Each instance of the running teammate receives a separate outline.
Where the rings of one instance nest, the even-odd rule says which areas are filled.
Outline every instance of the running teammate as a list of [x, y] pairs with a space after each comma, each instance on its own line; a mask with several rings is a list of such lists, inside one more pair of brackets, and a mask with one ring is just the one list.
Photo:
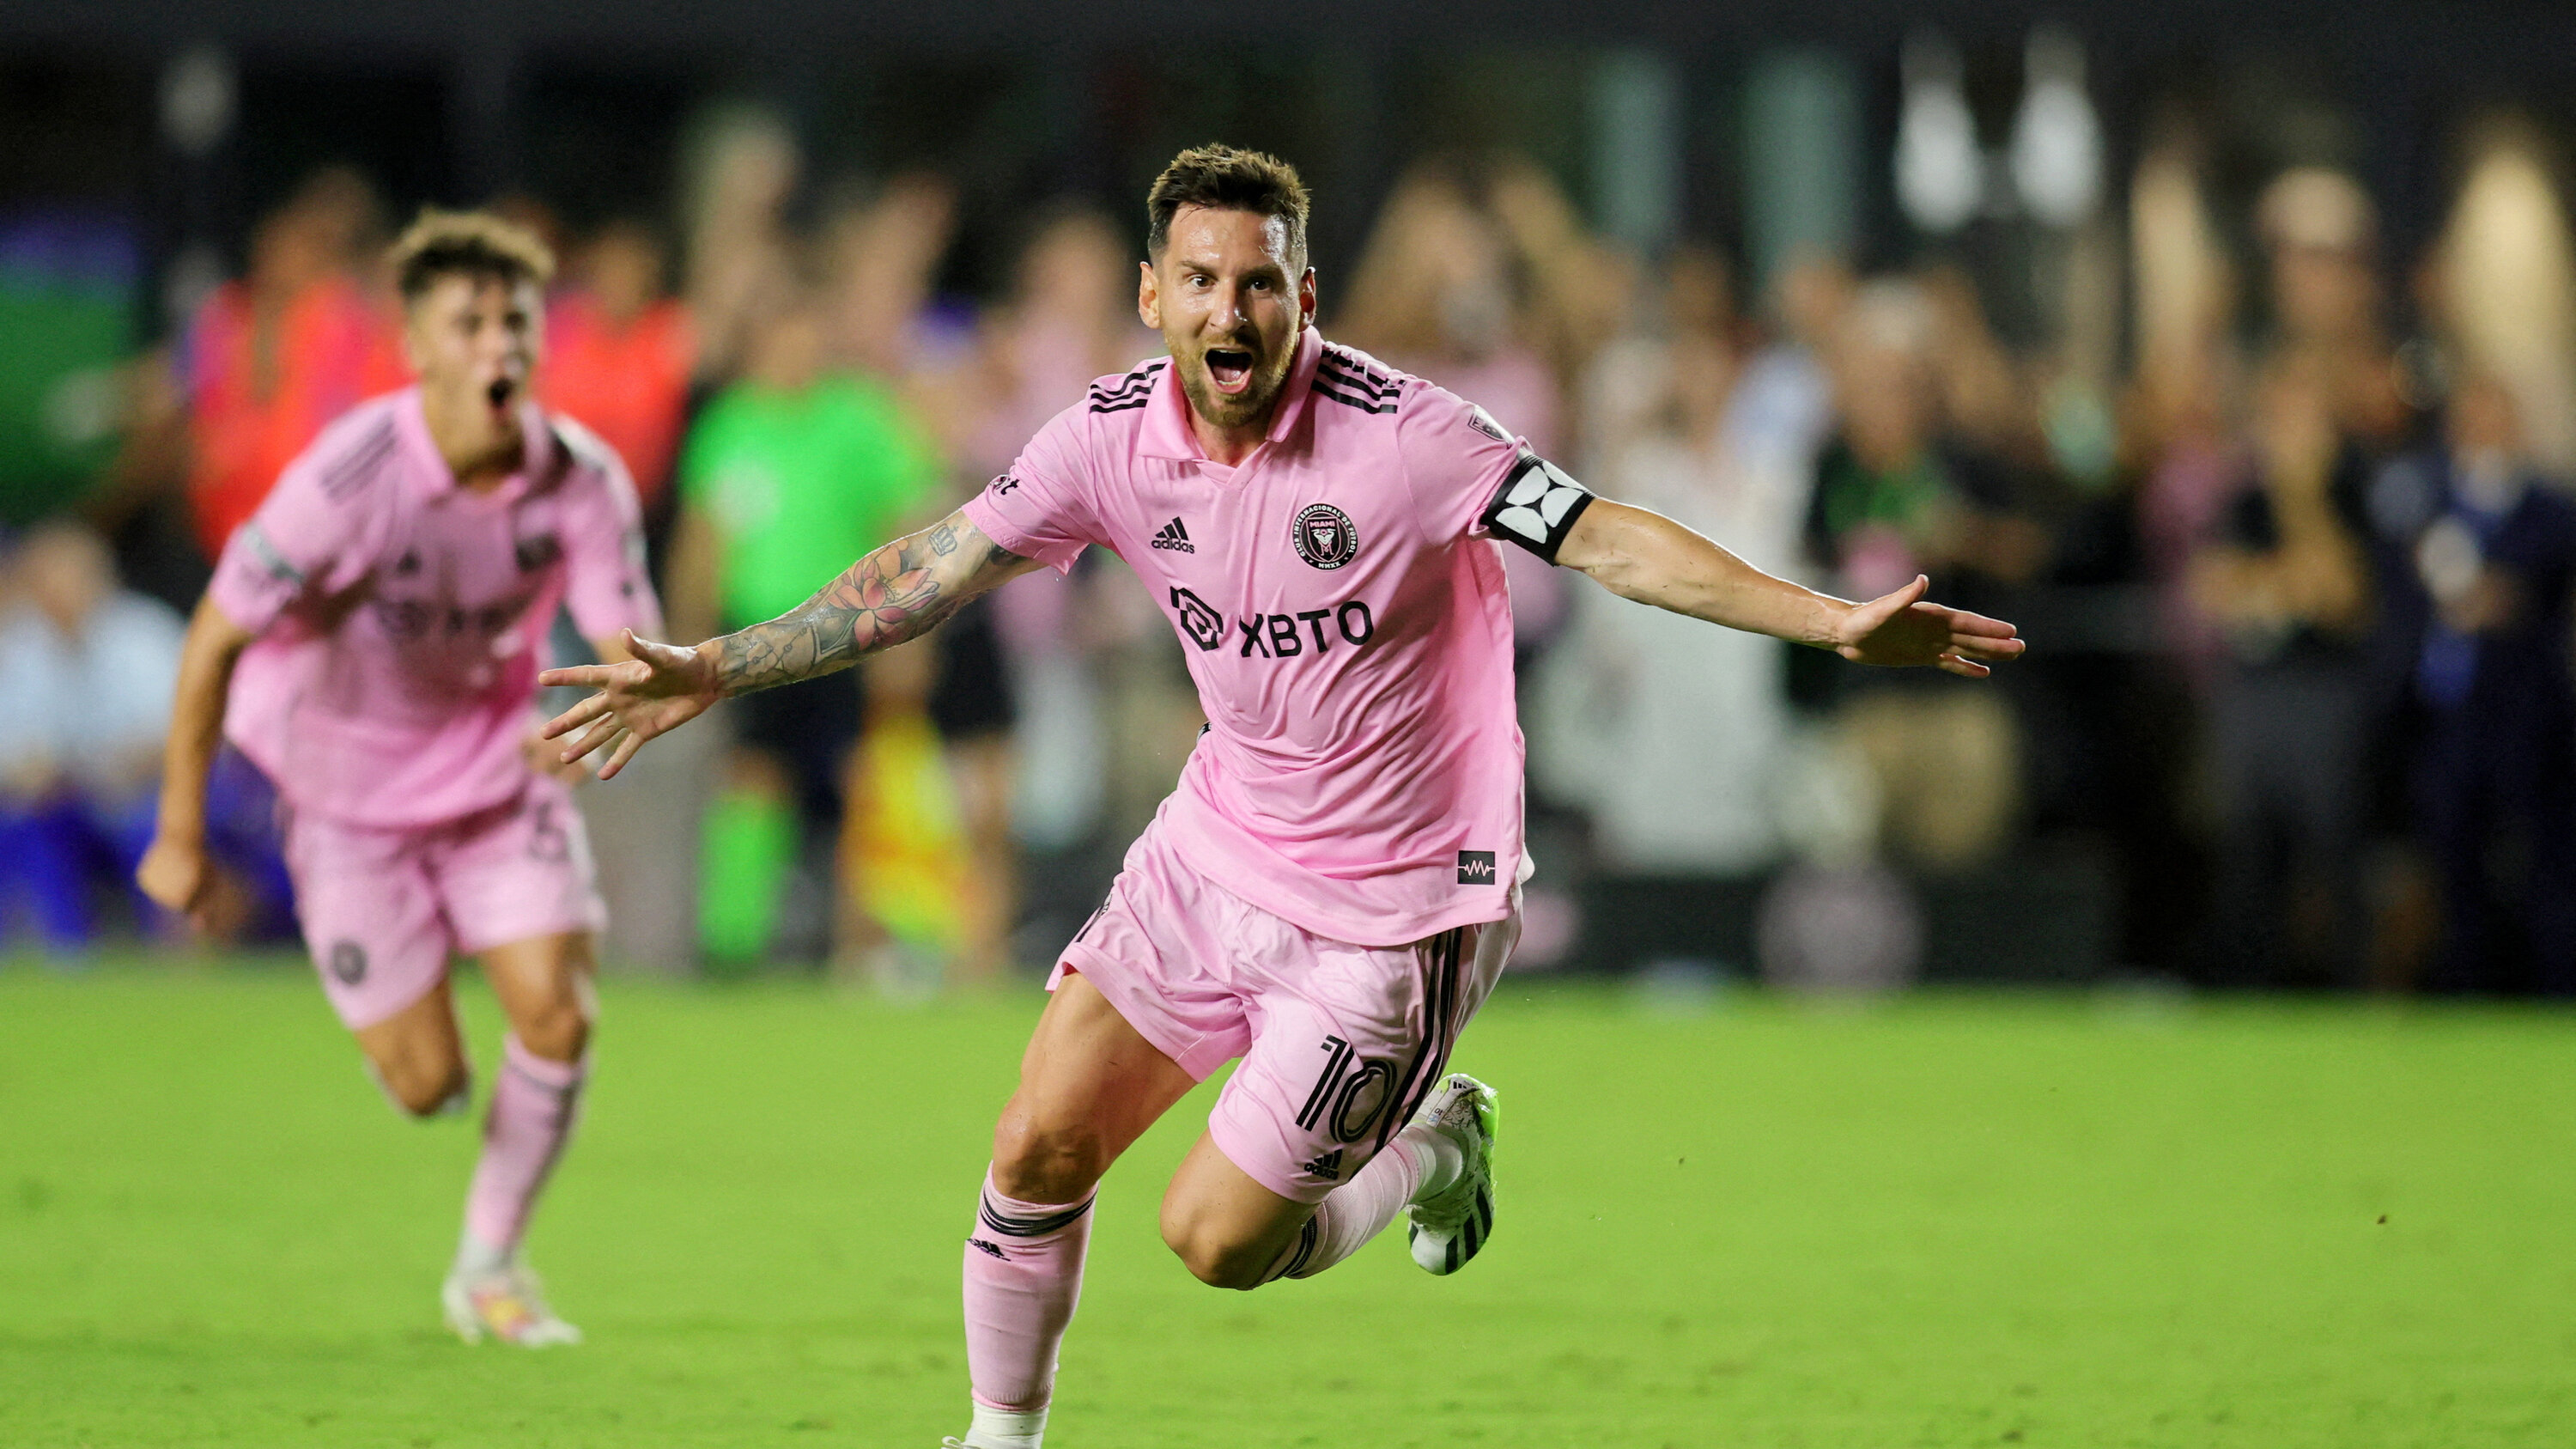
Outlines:
[[1972, 678], [2022, 651], [2012, 626], [1921, 602], [1924, 581], [1857, 606], [1766, 576], [1668, 519], [1593, 497], [1465, 401], [1317, 335], [1304, 186], [1283, 162], [1213, 146], [1182, 153], [1153, 184], [1138, 307], [1171, 354], [1101, 382], [1038, 433], [1011, 469], [941, 524], [875, 551], [788, 616], [689, 648], [630, 639], [634, 660], [544, 676], [600, 691], [548, 724], [568, 760], [605, 750], [601, 776], [720, 698], [826, 672], [927, 630], [967, 598], [1038, 565], [1067, 569], [1086, 545], [1109, 547], [1137, 572], [1180, 637], [1209, 722], [1176, 790], [1128, 854], [1108, 900], [1066, 949], [1007, 1107], [963, 1259], [973, 1449], [1037, 1449], [1081, 1275], [1095, 1188], [1108, 1166], [1168, 1107], [1228, 1059], [1243, 1058], [1162, 1201], [1164, 1239], [1199, 1279], [1234, 1289], [1325, 1271], [1405, 1213], [1416, 1261], [1434, 1274], [1456, 1271], [1492, 1233], [1493, 1093], [1445, 1065], [1456, 1036], [1491, 990], [1518, 933], [1523, 757], [1514, 711], [1511, 622], [1497, 541], [1509, 541], [1642, 602], [1887, 665], [1935, 665]]
[[208, 767], [225, 736], [278, 785], [302, 931], [325, 992], [393, 1103], [418, 1118], [463, 1112], [469, 1100], [469, 1067], [446, 977], [451, 953], [476, 954], [510, 1022], [458, 1251], [441, 1297], [448, 1322], [462, 1337], [536, 1346], [580, 1340], [552, 1311], [516, 1252], [534, 1202], [570, 1134], [586, 1069], [593, 935], [604, 923], [583, 824], [563, 780], [535, 766], [533, 695], [547, 632], [562, 603], [605, 658], [622, 659], [621, 631], [658, 629], [659, 610], [644, 570], [637, 504], [621, 462], [590, 433], [530, 401], [550, 258], [535, 237], [486, 215], [426, 213], [392, 255], [405, 305], [405, 349], [419, 386], [363, 403], [327, 428], [229, 541], [187, 633], [168, 743], [157, 836], [137, 871], [143, 890], [172, 911], [201, 911], [211, 876], [202, 827]]

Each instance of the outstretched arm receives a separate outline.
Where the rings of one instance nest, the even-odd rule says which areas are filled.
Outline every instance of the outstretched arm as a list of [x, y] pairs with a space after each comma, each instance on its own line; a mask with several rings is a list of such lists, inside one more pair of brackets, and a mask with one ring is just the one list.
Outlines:
[[1595, 498], [1583, 511], [1555, 555], [1557, 563], [1580, 570], [1620, 596], [1729, 627], [1827, 649], [1860, 663], [1893, 666], [1931, 665], [1967, 677], [1984, 677], [1992, 663], [2016, 658], [2025, 647], [2011, 624], [1923, 601], [1925, 578], [1865, 604], [1838, 600], [1764, 573], [1689, 528], [1647, 510]]
[[992, 544], [960, 510], [941, 522], [872, 551], [799, 607], [783, 616], [689, 647], [623, 636], [630, 658], [623, 662], [545, 671], [540, 684], [594, 688], [596, 693], [547, 723], [542, 734], [551, 739], [572, 735], [560, 754], [567, 763], [607, 747], [599, 778], [613, 777], [645, 742], [694, 718], [721, 698], [817, 677], [849, 667], [866, 654], [919, 637], [973, 597], [1039, 565]]

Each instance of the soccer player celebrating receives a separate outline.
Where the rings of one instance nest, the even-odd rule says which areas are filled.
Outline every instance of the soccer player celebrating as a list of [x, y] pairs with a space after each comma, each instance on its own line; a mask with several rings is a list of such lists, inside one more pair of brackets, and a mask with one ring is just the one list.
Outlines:
[[155, 839], [137, 871], [142, 889], [173, 912], [201, 912], [211, 878], [203, 827], [206, 777], [226, 736], [279, 787], [301, 928], [326, 993], [395, 1105], [422, 1119], [464, 1110], [469, 1068], [446, 978], [451, 953], [477, 954], [510, 1026], [443, 1308], [458, 1334], [532, 1347], [580, 1340], [552, 1311], [516, 1253], [532, 1207], [571, 1130], [586, 1069], [593, 934], [604, 923], [585, 832], [565, 782], [535, 762], [532, 701], [546, 635], [562, 603], [606, 658], [623, 659], [622, 631], [658, 631], [659, 610], [644, 570], [638, 508], [622, 463], [592, 435], [530, 400], [550, 257], [535, 237], [487, 215], [426, 213], [391, 256], [405, 306], [405, 348], [419, 386], [364, 403], [327, 427], [229, 541], [185, 638]]
[[1498, 541], [1584, 572], [1627, 598], [1880, 664], [1937, 666], [1973, 678], [2022, 651], [2012, 626], [1922, 602], [1923, 580], [1865, 605], [1842, 602], [1765, 575], [1670, 520], [1595, 497], [1464, 400], [1318, 336], [1303, 184], [1280, 160], [1211, 146], [1180, 154], [1152, 185], [1138, 307], [1171, 354], [1105, 380], [1040, 431], [1009, 471], [942, 523], [873, 552], [791, 614], [691, 648], [629, 639], [632, 660], [543, 676], [599, 691], [547, 725], [568, 760], [605, 750], [601, 776], [723, 697], [824, 673], [926, 631], [967, 598], [1041, 564], [1063, 569], [1094, 543], [1127, 560], [1178, 632], [1209, 722], [1172, 795], [1129, 853], [1108, 899], [1066, 949], [1007, 1107], [963, 1258], [973, 1449], [1036, 1449], [1080, 1282], [1096, 1183], [1157, 1116], [1228, 1059], [1243, 1058], [1162, 1200], [1164, 1239], [1201, 1281], [1239, 1289], [1325, 1271], [1405, 1214], [1417, 1264], [1442, 1275], [1470, 1260], [1493, 1232], [1493, 1093], [1445, 1064], [1457, 1035], [1492, 989], [1518, 932], [1523, 756], [1514, 710], [1511, 622]]

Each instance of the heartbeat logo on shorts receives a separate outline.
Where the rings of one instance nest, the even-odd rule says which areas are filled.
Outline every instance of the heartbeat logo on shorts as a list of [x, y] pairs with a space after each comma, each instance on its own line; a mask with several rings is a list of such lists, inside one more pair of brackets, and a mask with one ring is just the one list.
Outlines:
[[1497, 876], [1496, 852], [1488, 851], [1462, 850], [1458, 852], [1457, 871], [1457, 883], [1469, 885], [1489, 885], [1495, 883]]

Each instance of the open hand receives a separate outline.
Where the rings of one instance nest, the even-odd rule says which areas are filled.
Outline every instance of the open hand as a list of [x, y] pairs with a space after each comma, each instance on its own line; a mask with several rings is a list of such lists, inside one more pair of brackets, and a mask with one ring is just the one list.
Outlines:
[[714, 662], [692, 648], [642, 639], [627, 629], [621, 641], [631, 657], [618, 663], [549, 669], [538, 676], [541, 686], [591, 687], [597, 692], [544, 724], [540, 736], [550, 740], [572, 736], [557, 757], [567, 765], [606, 747], [607, 752], [596, 771], [598, 779], [612, 779], [645, 743], [702, 714], [718, 697]]
[[2017, 658], [2026, 647], [2012, 624], [1923, 601], [1929, 578], [1918, 574], [1912, 582], [1882, 597], [1853, 607], [1840, 621], [1835, 649], [1843, 658], [1864, 664], [1899, 667], [1931, 665], [1964, 677], [1981, 678], [1991, 674], [1990, 664]]

